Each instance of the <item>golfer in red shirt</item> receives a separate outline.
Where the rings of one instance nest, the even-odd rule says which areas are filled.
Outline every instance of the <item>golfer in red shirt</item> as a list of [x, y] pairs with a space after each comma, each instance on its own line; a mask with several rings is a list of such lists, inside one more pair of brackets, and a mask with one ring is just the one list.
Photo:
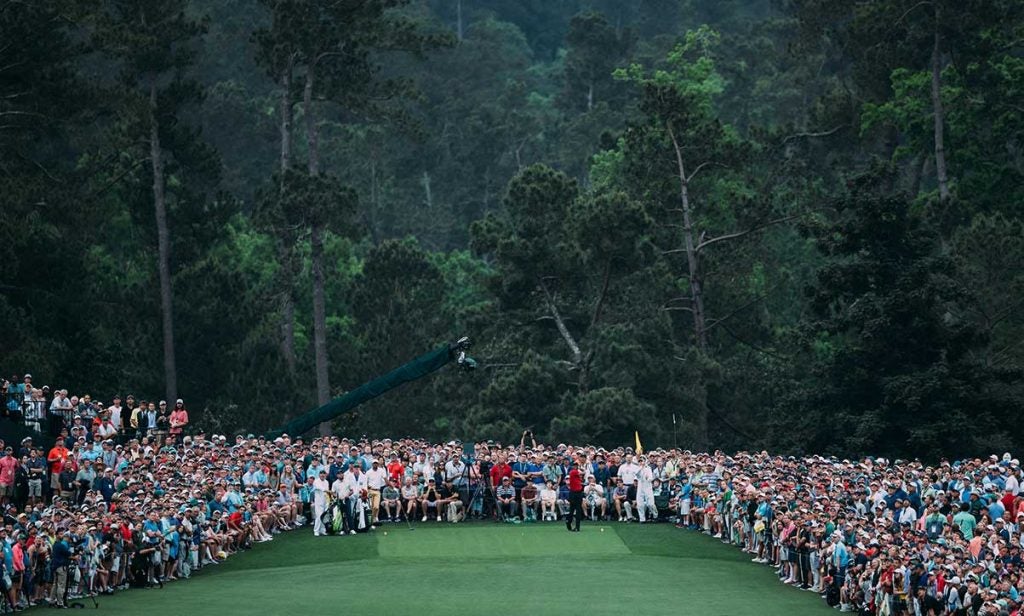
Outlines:
[[[571, 532], [579, 532], [581, 521], [584, 515], [582, 506], [583, 492], [583, 477], [579, 468], [579, 460], [577, 457], [572, 463], [571, 468], [567, 477], [567, 482], [569, 490], [569, 502], [570, 510], [566, 520], [566, 528]], [[572, 525], [575, 520], [575, 526]]]

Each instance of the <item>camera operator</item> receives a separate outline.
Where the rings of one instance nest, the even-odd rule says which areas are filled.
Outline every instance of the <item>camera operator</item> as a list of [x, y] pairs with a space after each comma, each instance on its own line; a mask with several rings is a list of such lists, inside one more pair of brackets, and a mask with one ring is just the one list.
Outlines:
[[59, 540], [55, 542], [52, 548], [51, 565], [53, 583], [50, 592], [50, 604], [62, 608], [66, 606], [68, 576], [70, 565], [78, 560], [78, 555], [74, 554], [69, 544], [72, 535], [71, 531], [64, 531], [61, 535]]
[[137, 551], [138, 557], [146, 560], [146, 581], [150, 585], [162, 582], [158, 577], [162, 560], [162, 554], [161, 550], [163, 538], [162, 528], [156, 510], [151, 510], [148, 517], [142, 526], [143, 532], [141, 537], [142, 543]]
[[538, 446], [532, 430], [526, 429], [522, 434], [522, 435], [519, 447], [519, 451], [522, 452], [525, 447], [525, 440], [528, 435], [530, 437], [533, 449], [536, 450]]

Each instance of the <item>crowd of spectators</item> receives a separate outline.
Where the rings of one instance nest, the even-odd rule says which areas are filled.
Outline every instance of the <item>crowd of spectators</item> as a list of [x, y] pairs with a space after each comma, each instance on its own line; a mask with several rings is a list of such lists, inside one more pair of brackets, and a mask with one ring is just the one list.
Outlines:
[[10, 606], [42, 602], [65, 606], [68, 597], [177, 580], [287, 530], [309, 525], [315, 535], [352, 535], [384, 524], [457, 523], [469, 518], [540, 524], [562, 519], [568, 511], [565, 477], [573, 464], [585, 475], [584, 509], [588, 518], [615, 523], [668, 523], [717, 538], [750, 554], [752, 561], [772, 567], [783, 582], [820, 595], [838, 610], [873, 615], [1017, 615], [1024, 597], [1021, 549], [1024, 515], [1020, 463], [1010, 455], [933, 463], [875, 458], [785, 457], [763, 453], [698, 453], [677, 449], [636, 452], [629, 448], [537, 444], [527, 432], [518, 443], [432, 443], [419, 439], [357, 439], [208, 435], [189, 423], [181, 400], [174, 411], [141, 400], [107, 406], [81, 395], [77, 400], [57, 391], [37, 421], [57, 434], [47, 443], [0, 444], [0, 486], [2, 570], [0, 585]]

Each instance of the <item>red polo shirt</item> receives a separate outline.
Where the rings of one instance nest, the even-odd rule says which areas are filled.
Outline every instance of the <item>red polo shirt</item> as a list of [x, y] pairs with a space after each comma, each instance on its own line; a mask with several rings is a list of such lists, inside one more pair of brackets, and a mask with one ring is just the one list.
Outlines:
[[569, 471], [568, 478], [568, 485], [570, 492], [582, 492], [583, 488], [582, 477], [580, 471], [574, 467]]
[[493, 466], [490, 471], [491, 482], [493, 486], [497, 486], [501, 484], [502, 478], [507, 477], [512, 478], [512, 467], [506, 463], [500, 463]]

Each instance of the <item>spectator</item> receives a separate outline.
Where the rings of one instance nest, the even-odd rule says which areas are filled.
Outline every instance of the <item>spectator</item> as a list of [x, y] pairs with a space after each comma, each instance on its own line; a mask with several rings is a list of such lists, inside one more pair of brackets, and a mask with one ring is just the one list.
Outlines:
[[179, 398], [176, 401], [175, 407], [168, 417], [169, 433], [174, 440], [176, 444], [180, 444], [183, 432], [189, 421], [189, 416], [184, 404], [183, 400]]
[[399, 521], [401, 509], [401, 500], [402, 496], [398, 486], [396, 477], [390, 477], [387, 484], [383, 489], [381, 495], [381, 503], [384, 509], [386, 521], [393, 522]]
[[434, 478], [429, 478], [420, 498], [420, 506], [423, 516], [421, 521], [426, 522], [432, 509], [436, 516], [437, 522], [441, 522], [441, 511], [437, 504], [441, 499], [440, 493], [438, 492]]
[[523, 520], [529, 522], [535, 521], [537, 517], [537, 511], [540, 505], [540, 494], [536, 487], [536, 484], [530, 481], [523, 487], [521, 494], [521, 504]]
[[8, 446], [3, 451], [3, 457], [0, 457], [0, 504], [7, 506], [14, 498], [15, 480], [16, 471], [19, 465], [19, 461], [15, 455], [12, 447]]
[[501, 483], [496, 489], [496, 498], [498, 506], [498, 511], [503, 521], [518, 520], [517, 516], [516, 493], [511, 481], [511, 477], [502, 477]]
[[406, 520], [411, 520], [417, 516], [417, 507], [419, 503], [420, 491], [418, 486], [413, 483], [412, 477], [406, 477], [401, 490], [401, 496], [405, 503], [405, 516]]
[[606, 515], [607, 500], [605, 497], [604, 487], [598, 482], [596, 474], [593, 474], [588, 477], [587, 483], [584, 487], [584, 492], [583, 507], [585, 514], [591, 519], [604, 519]]
[[558, 497], [558, 492], [555, 488], [555, 483], [552, 481], [548, 481], [540, 493], [540, 499], [543, 521], [557, 521], [557, 511], [556, 509]]

